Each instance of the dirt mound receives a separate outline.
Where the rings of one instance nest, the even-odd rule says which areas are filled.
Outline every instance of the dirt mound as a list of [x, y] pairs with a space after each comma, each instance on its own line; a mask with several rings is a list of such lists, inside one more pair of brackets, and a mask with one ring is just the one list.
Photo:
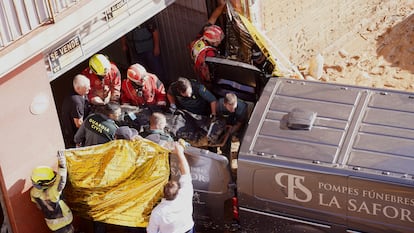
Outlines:
[[326, 49], [322, 52], [323, 60], [323, 71], [320, 78], [311, 77], [309, 73], [312, 67], [309, 67], [309, 63], [299, 65], [301, 71], [306, 79], [317, 79], [323, 81], [372, 87], [383, 88], [387, 88], [410, 91], [414, 91], [414, 3], [400, 4], [391, 1], [386, 4], [381, 4], [375, 7], [374, 11], [370, 17], [365, 21], [356, 26], [355, 30], [348, 32], [344, 43], [333, 45]]

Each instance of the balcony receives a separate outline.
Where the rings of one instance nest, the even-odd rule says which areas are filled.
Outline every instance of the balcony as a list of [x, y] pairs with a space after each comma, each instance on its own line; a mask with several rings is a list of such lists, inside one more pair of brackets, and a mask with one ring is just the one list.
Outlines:
[[22, 1], [5, 0], [0, 2], [0, 20], [1, 24], [0, 31], [0, 50], [39, 27], [46, 24], [53, 23], [55, 18], [55, 16], [69, 8], [81, 0], [52, 0]]
[[172, 0], [102, 0], [98, 1], [88, 0], [39, 0], [25, 1], [4, 0], [0, 2], [0, 65], [0, 78], [18, 67], [36, 55], [43, 54], [50, 80], [54, 79], [75, 65], [72, 61], [59, 71], [51, 70], [50, 66], [49, 55], [60, 46], [75, 40], [79, 41], [81, 45], [81, 50], [77, 57], [77, 62], [86, 59], [95, 52], [103, 48], [127, 32], [176, 1]]

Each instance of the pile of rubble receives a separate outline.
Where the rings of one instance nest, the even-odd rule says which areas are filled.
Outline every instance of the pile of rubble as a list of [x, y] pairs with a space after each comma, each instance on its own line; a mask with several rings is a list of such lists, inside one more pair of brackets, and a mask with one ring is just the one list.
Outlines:
[[414, 4], [412, 3], [400, 7], [397, 11], [391, 11], [387, 10], [388, 5], [383, 5], [377, 6], [373, 15], [374, 21], [361, 22], [359, 26], [352, 32], [349, 32], [346, 39], [343, 43], [326, 48], [321, 54], [317, 54], [312, 56], [307, 64], [301, 64], [297, 66], [305, 79], [372, 87], [411, 91], [414, 91], [414, 14]]

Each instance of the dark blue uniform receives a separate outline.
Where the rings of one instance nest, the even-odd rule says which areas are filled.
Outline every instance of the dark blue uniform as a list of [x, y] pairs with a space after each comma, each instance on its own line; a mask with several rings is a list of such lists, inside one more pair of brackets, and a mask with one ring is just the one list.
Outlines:
[[176, 100], [176, 104], [179, 109], [183, 109], [195, 114], [208, 116], [211, 112], [210, 103], [216, 101], [215, 97], [204, 85], [199, 83], [195, 80], [190, 80], [192, 89], [193, 91], [191, 97], [185, 97], [181, 96], [176, 87], [176, 83], [172, 83], [167, 93], [174, 96]]

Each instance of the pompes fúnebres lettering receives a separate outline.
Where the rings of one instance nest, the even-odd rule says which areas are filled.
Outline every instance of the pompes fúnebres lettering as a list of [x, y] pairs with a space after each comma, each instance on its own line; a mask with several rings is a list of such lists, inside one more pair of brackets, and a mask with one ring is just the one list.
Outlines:
[[[374, 216], [381, 216], [386, 218], [410, 223], [414, 223], [414, 213], [411, 207], [413, 206], [414, 200], [411, 198], [388, 193], [379, 192], [375, 190], [370, 190], [348, 186], [341, 184], [334, 184], [327, 182], [318, 182], [317, 184], [320, 192], [316, 193], [318, 200], [318, 205], [334, 209], [346, 209], [351, 215], [351, 212], [359, 213]], [[285, 194], [287, 199], [304, 203], [312, 201], [312, 197], [315, 193], [308, 188], [305, 181], [306, 177], [287, 173], [277, 173], [275, 176], [275, 180], [278, 185], [286, 189]], [[400, 205], [408, 206], [407, 209]], [[347, 198], [343, 199], [344, 194]]]
[[319, 182], [318, 183], [318, 188], [323, 190], [328, 191], [334, 192], [347, 194], [355, 196], [359, 195], [359, 191], [360, 192], [358, 189], [342, 185], [337, 185], [329, 183]]
[[406, 198], [408, 197], [403, 197], [386, 193], [383, 193], [377, 192], [374, 190], [363, 190], [362, 195], [362, 196], [366, 198], [373, 199], [390, 202], [400, 204], [412, 206], [414, 206], [414, 199]]

